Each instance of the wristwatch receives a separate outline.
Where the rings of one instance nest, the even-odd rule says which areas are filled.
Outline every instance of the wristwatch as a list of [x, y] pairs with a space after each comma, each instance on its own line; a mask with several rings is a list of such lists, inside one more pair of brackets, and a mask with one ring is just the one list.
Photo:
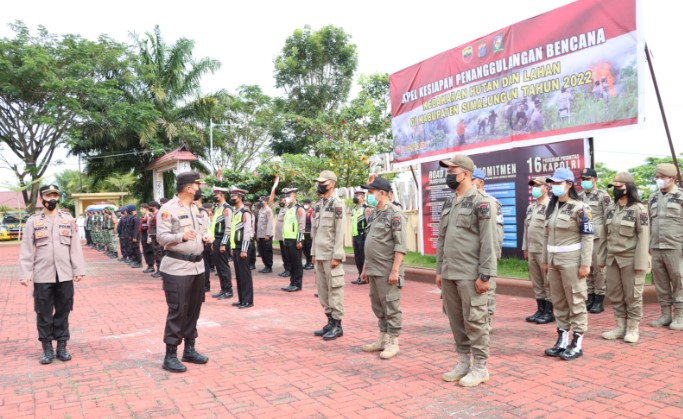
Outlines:
[[491, 276], [483, 274], [480, 274], [479, 277], [480, 280], [484, 282], [488, 282], [490, 280]]

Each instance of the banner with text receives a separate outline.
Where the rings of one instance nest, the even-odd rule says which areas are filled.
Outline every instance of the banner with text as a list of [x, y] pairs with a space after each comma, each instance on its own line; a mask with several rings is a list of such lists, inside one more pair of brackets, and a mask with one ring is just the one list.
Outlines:
[[[500, 201], [503, 210], [504, 228], [503, 255], [521, 257], [524, 219], [527, 207], [532, 202], [531, 191], [528, 181], [536, 176], [550, 176], [558, 167], [568, 167], [578, 178], [582, 168], [590, 166], [591, 153], [589, 140], [573, 140], [528, 147], [471, 155], [476, 166], [486, 173], [485, 191]], [[445, 183], [446, 169], [439, 166], [439, 160], [421, 164], [422, 199], [421, 206], [423, 249], [424, 254], [436, 254], [436, 249], [441, 212], [441, 208], [446, 199], [454, 193]]]
[[395, 162], [425, 161], [454, 152], [485, 147], [488, 151], [513, 147], [510, 143], [524, 141], [518, 145], [538, 144], [544, 138], [556, 136], [555, 141], [566, 138], [587, 138], [595, 130], [638, 124], [639, 120], [638, 41], [636, 26], [636, 0], [581, 0], [521, 22], [445, 52], [391, 75], [390, 85]]

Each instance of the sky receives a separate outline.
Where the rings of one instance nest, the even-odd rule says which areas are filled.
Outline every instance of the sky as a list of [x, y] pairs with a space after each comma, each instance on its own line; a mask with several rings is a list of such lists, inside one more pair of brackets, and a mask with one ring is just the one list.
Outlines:
[[[234, 93], [241, 84], [257, 84], [270, 96], [281, 96], [285, 93], [274, 87], [273, 60], [294, 30], [308, 24], [315, 30], [327, 25], [342, 27], [357, 47], [358, 65], [356, 76], [378, 72], [392, 73], [507, 26], [569, 3], [565, 0], [507, 0], [424, 2], [350, 0], [339, 2], [306, 0], [219, 1], [196, 0], [191, 2], [144, 0], [121, 0], [111, 3], [88, 0], [24, 0], [4, 3], [0, 21], [0, 37], [12, 37], [8, 23], [21, 19], [34, 32], [39, 24], [56, 34], [74, 33], [93, 40], [103, 33], [121, 42], [131, 42], [131, 33], [144, 34], [159, 24], [164, 41], [171, 44], [181, 36], [195, 41], [194, 58], [212, 57], [222, 62], [221, 70], [203, 79], [202, 90], [207, 93], [221, 89]], [[653, 55], [653, 64], [677, 155], [683, 152], [683, 90], [676, 77], [680, 72], [680, 56], [679, 13], [674, 10], [675, 3], [668, 0], [640, 0], [639, 28]], [[595, 160], [615, 170], [624, 170], [642, 164], [647, 156], [670, 156], [668, 142], [650, 75], [644, 79], [645, 119], [641, 127], [602, 134], [595, 137]], [[78, 169], [78, 161], [61, 150], [54, 157], [65, 162], [61, 165], [52, 165], [48, 174], [58, 173], [65, 169]], [[0, 187], [16, 183], [10, 170], [0, 167]]]

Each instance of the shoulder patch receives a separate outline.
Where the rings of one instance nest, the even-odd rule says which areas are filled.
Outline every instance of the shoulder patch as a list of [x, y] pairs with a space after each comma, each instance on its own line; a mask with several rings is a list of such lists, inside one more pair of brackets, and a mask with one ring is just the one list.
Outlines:
[[334, 210], [336, 218], [341, 219], [343, 215], [343, 211], [341, 206], [335, 206]]
[[401, 225], [401, 218], [397, 216], [393, 217], [392, 217], [391, 221], [392, 227], [394, 231], [401, 231], [402, 226]]
[[606, 193], [603, 197], [603, 199], [604, 203], [609, 204], [610, 204], [611, 200], [609, 195], [607, 194]]
[[577, 211], [577, 217], [580, 227], [580, 234], [594, 234], [592, 222], [592, 213], [589, 206], [584, 206], [584, 208]]
[[161, 217], [162, 221], [169, 221], [171, 218], [171, 214], [169, 211], [163, 210], [165, 211], [161, 211]]
[[645, 212], [641, 212], [640, 215], [640, 223], [642, 226], [646, 226], [649, 225], [649, 218], [647, 213]]
[[486, 202], [481, 202], [483, 203], [480, 203], [477, 209], [478, 215], [480, 219], [490, 219], [491, 217], [491, 212], [490, 203]]

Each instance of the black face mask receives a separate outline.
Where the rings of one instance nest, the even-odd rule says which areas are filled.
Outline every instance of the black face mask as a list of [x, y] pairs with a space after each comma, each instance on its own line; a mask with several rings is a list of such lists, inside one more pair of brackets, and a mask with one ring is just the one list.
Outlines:
[[236, 205], [237, 201], [237, 199], [235, 198], [230, 198], [229, 203], [229, 205], [234, 206]]
[[56, 208], [58, 201], [59, 200], [53, 199], [49, 200], [43, 200], [42, 202], [45, 207], [50, 211], [52, 211]]
[[353, 203], [356, 204], [358, 204], [360, 202], [358, 198], [356, 197], [353, 198]]
[[317, 184], [316, 187], [318, 194], [323, 195], [328, 191], [328, 185]]
[[285, 205], [285, 203], [281, 201], [280, 203], [279, 201], [279, 207], [283, 208]]
[[616, 189], [616, 188], [613, 190], [614, 198], [618, 200], [619, 199], [626, 195], [626, 190], [624, 189]]
[[194, 195], [193, 200], [198, 200], [202, 198], [202, 194], [200, 189], [199, 189], [195, 191]]
[[459, 187], [460, 183], [461, 182], [457, 181], [457, 176], [459, 175], [453, 174], [447, 174], [446, 179], [446, 183], [449, 188], [453, 190], [455, 190]]
[[213, 198], [213, 202], [218, 203], [219, 201], [219, 197], [215, 196]]

